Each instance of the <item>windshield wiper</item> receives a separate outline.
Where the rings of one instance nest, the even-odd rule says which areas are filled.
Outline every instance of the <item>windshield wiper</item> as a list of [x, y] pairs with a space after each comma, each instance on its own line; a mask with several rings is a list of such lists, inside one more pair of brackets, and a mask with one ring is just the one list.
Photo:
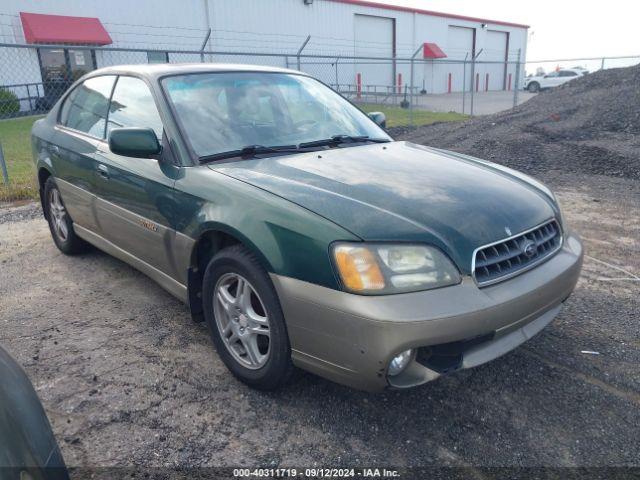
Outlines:
[[200, 158], [199, 160], [201, 164], [208, 163], [213, 161], [238, 157], [251, 157], [259, 154], [278, 153], [298, 152], [299, 148], [295, 145], [270, 146], [258, 145], [249, 145], [240, 149], [208, 155]]
[[345, 143], [360, 143], [364, 142], [385, 143], [389, 142], [390, 140], [382, 138], [372, 138], [368, 136], [335, 135], [330, 138], [301, 143], [297, 146], [300, 148], [305, 148], [327, 146], [336, 146]]
[[241, 158], [252, 157], [259, 154], [278, 153], [294, 153], [304, 151], [317, 147], [332, 146], [336, 146], [345, 143], [361, 143], [365, 142], [382, 143], [388, 143], [390, 140], [382, 138], [372, 138], [367, 136], [335, 135], [330, 138], [300, 143], [299, 145], [264, 146], [265, 145], [249, 145], [240, 149], [228, 151], [200, 157], [199, 162], [203, 164], [219, 160], [239, 157]]

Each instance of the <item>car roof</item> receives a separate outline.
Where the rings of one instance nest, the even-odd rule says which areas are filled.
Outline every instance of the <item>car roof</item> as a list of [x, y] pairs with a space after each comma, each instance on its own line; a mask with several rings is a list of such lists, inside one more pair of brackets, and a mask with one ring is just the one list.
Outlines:
[[91, 76], [110, 74], [133, 74], [153, 78], [157, 78], [168, 75], [174, 75], [196, 73], [204, 73], [209, 72], [213, 73], [228, 72], [255, 72], [299, 74], [306, 75], [305, 73], [289, 69], [257, 65], [239, 64], [211, 63], [181, 63], [179, 64], [145, 64], [121, 65], [101, 68], [91, 72]]

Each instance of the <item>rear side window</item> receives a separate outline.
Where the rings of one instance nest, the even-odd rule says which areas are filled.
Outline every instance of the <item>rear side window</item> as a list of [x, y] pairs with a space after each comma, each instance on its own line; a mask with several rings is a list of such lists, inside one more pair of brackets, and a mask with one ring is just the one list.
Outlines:
[[560, 74], [561, 77], [574, 77], [578, 74], [572, 71], [561, 71]]
[[152, 128], [157, 135], [158, 139], [162, 138], [163, 125], [154, 100], [149, 88], [145, 82], [137, 78], [124, 76], [120, 76], [117, 81], [111, 103], [107, 128], [107, 135], [113, 128], [126, 127], [137, 127]]
[[104, 138], [108, 111], [109, 99], [116, 76], [100, 76], [88, 79], [74, 89], [66, 99], [61, 111], [60, 121], [64, 125], [70, 128], [84, 132], [98, 138]]

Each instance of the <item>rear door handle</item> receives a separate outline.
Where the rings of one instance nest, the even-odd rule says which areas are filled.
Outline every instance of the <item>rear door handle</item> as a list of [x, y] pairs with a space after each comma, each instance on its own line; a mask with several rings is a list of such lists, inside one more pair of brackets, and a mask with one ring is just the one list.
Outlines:
[[103, 164], [98, 164], [97, 169], [99, 175], [104, 178], [107, 179], [109, 178], [109, 171], [107, 166]]

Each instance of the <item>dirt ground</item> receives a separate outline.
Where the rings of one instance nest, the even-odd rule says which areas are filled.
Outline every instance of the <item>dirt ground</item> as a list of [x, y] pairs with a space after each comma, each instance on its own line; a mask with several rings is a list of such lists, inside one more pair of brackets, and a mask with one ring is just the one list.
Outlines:
[[485, 366], [447, 376], [417, 389], [372, 395], [355, 391], [303, 373], [292, 385], [276, 393], [253, 392], [231, 376], [216, 355], [205, 326], [191, 322], [187, 308], [137, 271], [99, 251], [68, 258], [56, 250], [36, 204], [0, 209], [0, 342], [24, 367], [39, 393], [69, 466], [298, 466], [375, 465], [418, 466], [441, 465], [470, 466], [603, 466], [640, 464], [640, 313], [640, 183], [631, 179], [556, 173], [545, 179], [558, 193], [568, 224], [581, 233], [587, 250], [582, 278], [560, 316], [543, 332], [517, 350]]

